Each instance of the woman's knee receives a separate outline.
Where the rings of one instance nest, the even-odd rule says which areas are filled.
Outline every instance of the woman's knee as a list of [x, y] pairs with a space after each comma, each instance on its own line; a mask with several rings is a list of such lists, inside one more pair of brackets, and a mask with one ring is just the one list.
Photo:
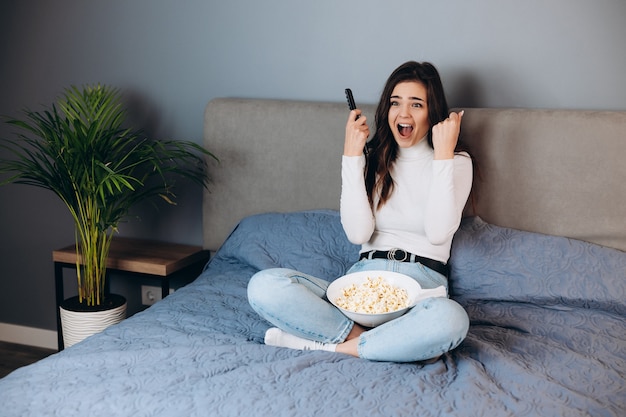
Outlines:
[[469, 318], [463, 307], [455, 301], [444, 297], [427, 299], [423, 308], [430, 311], [433, 320], [441, 324], [440, 330], [446, 333], [451, 337], [455, 339], [464, 339], [468, 332], [469, 328]]
[[288, 276], [288, 270], [283, 268], [273, 268], [260, 271], [253, 275], [249, 281], [247, 289], [248, 298], [250, 302], [255, 304], [260, 302], [262, 303], [267, 297], [271, 297], [272, 301], [276, 299], [276, 293], [278, 289], [290, 280]]

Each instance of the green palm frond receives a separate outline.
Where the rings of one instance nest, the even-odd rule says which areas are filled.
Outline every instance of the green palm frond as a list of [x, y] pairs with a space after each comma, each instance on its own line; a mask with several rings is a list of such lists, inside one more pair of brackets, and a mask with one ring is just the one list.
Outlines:
[[[7, 123], [18, 130], [13, 139], [2, 140], [0, 146], [9, 156], [0, 160], [0, 175], [7, 175], [0, 184], [14, 183], [35, 186], [51, 190], [65, 203], [73, 218], [85, 265], [79, 277], [79, 296], [87, 299], [89, 304], [100, 304], [104, 284], [104, 267], [112, 233], [137, 202], [156, 197], [174, 205], [175, 197], [172, 191], [176, 178], [182, 178], [204, 187], [208, 185], [206, 158], [218, 159], [198, 144], [188, 141], [164, 140], [151, 140], [141, 131], [124, 127], [126, 115], [119, 89], [98, 85], [68, 88], [55, 104], [44, 110], [37, 112], [26, 110], [22, 119], [6, 119]], [[97, 277], [89, 276], [96, 270]]]

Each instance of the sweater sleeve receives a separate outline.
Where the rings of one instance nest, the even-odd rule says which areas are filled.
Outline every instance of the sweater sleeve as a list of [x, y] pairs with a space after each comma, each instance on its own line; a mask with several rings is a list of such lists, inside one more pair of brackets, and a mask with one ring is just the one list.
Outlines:
[[353, 157], [342, 156], [342, 183], [340, 205], [340, 215], [343, 228], [349, 241], [355, 244], [362, 244], [369, 241], [375, 229], [375, 220], [369, 202], [366, 191], [364, 178], [365, 160], [364, 156]]
[[450, 241], [460, 224], [463, 211], [471, 190], [473, 172], [471, 159], [466, 153], [456, 155], [454, 159], [433, 161], [433, 179], [425, 215], [425, 230], [427, 238], [432, 245], [441, 245]]

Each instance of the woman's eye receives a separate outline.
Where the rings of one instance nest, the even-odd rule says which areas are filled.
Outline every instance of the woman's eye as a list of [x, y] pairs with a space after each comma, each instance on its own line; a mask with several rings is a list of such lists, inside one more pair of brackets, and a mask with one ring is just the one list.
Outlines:
[[415, 103], [414, 102], [413, 107], [420, 108], [422, 107], [422, 104], [420, 103]]
[[393, 106], [398, 106], [398, 102], [396, 101], [391, 101], [390, 104], [393, 108]]

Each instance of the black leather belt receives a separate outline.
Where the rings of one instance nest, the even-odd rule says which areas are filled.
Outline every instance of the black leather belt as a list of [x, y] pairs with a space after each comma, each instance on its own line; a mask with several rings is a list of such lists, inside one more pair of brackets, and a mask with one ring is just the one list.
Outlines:
[[367, 259], [386, 259], [401, 262], [408, 262], [419, 263], [447, 277], [449, 273], [449, 269], [447, 265], [439, 261], [419, 256], [405, 251], [401, 249], [393, 249], [389, 251], [374, 251], [365, 252], [360, 254], [360, 260]]

